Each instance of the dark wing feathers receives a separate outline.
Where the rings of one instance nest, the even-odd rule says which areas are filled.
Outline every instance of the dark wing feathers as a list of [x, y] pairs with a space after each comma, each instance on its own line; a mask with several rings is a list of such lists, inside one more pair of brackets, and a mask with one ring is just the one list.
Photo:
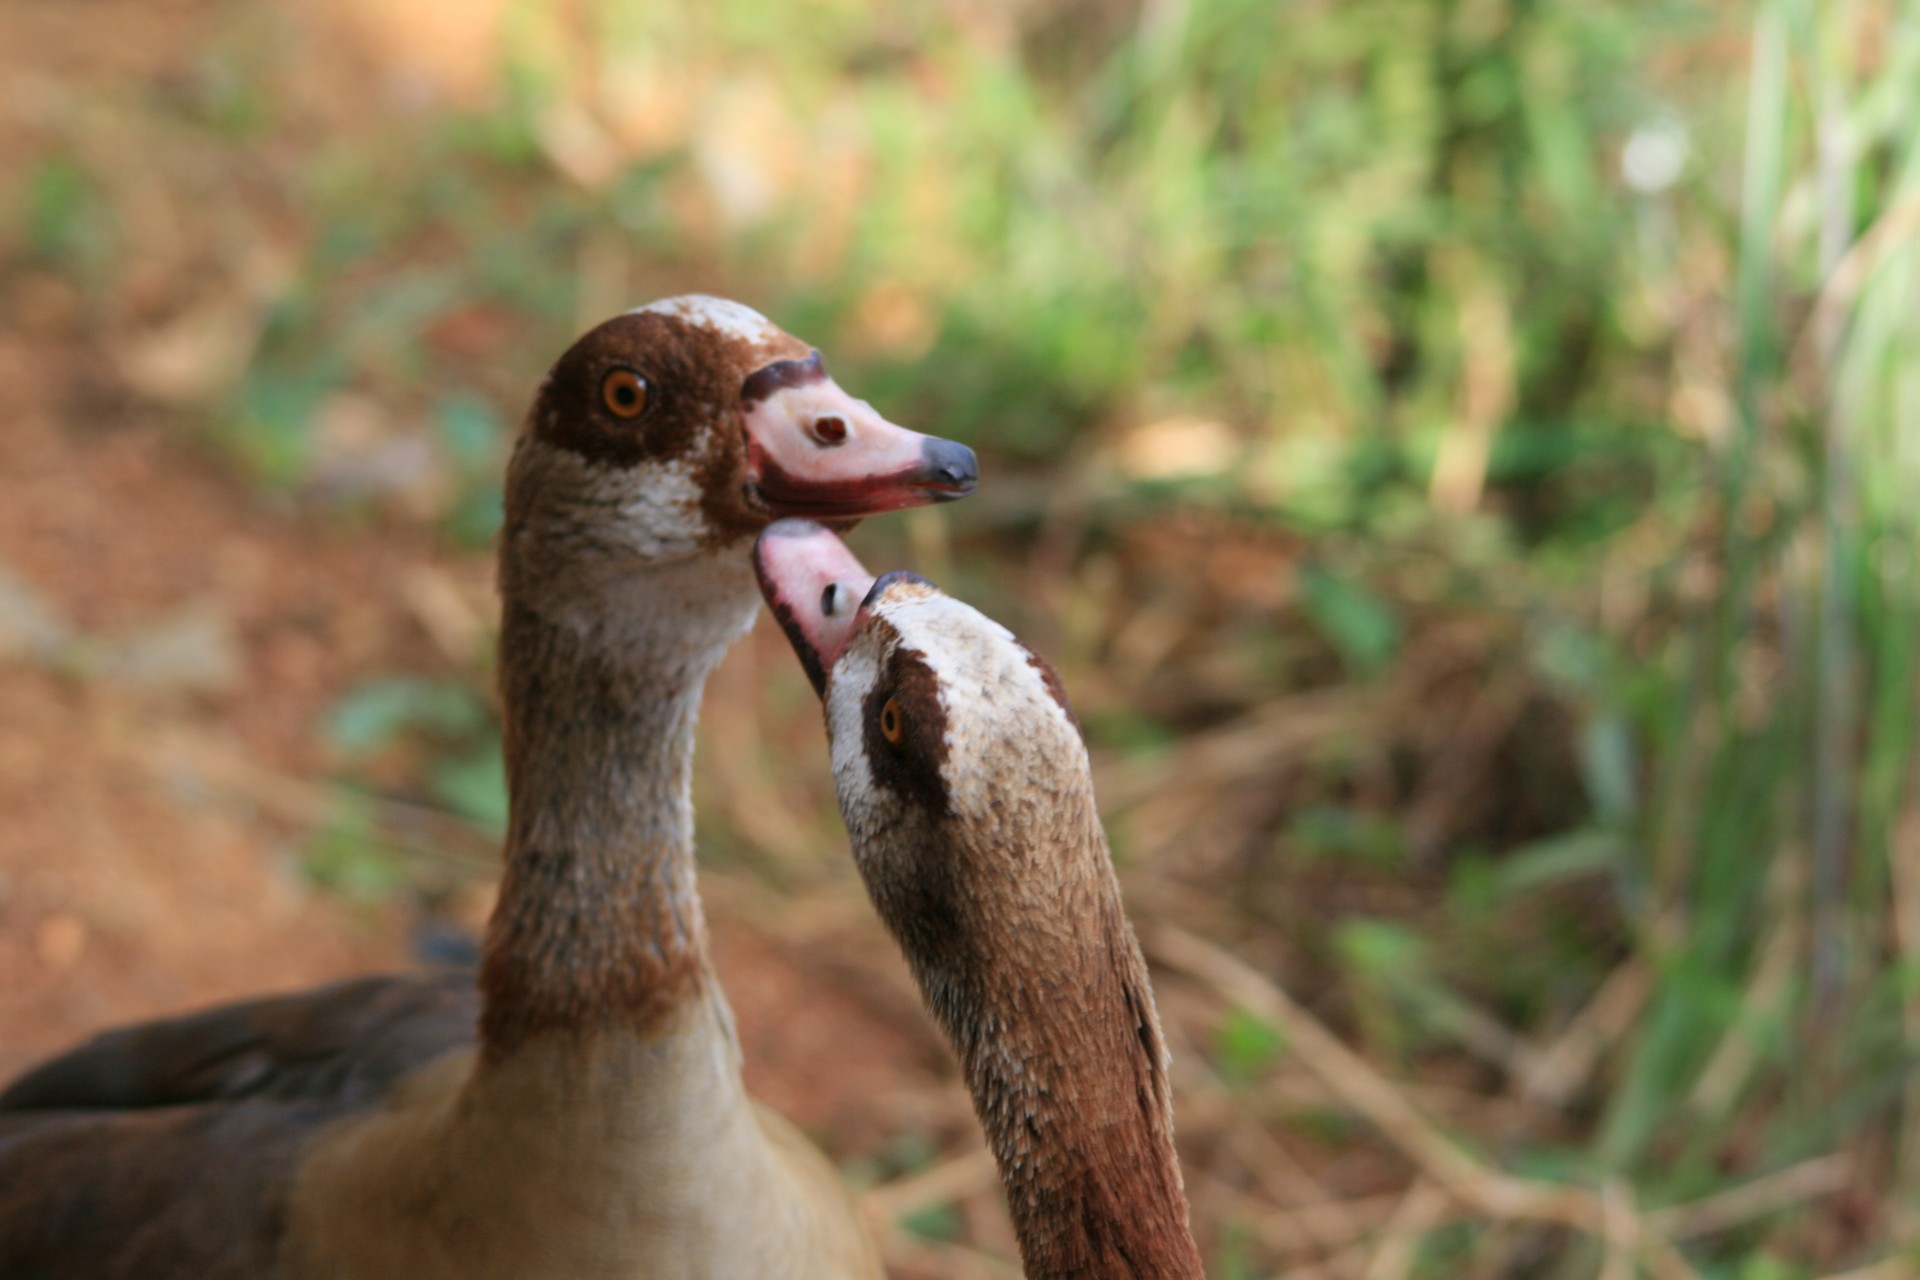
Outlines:
[[285, 1211], [301, 1148], [340, 1107], [247, 1101], [124, 1112], [0, 1112], [0, 1280], [263, 1280], [276, 1274], [276, 1255], [285, 1224]]
[[0, 1280], [257, 1280], [274, 1275], [288, 1196], [303, 1148], [328, 1122], [378, 1103], [401, 1077], [474, 1040], [479, 1001], [470, 972], [355, 980], [303, 993], [216, 1008], [108, 1032], [34, 1069], [0, 1093]]
[[473, 1042], [479, 1000], [470, 972], [357, 979], [301, 993], [228, 1005], [105, 1032], [84, 1044], [33, 1069], [0, 1092], [0, 1113], [34, 1110], [120, 1110], [248, 1098], [358, 1103], [375, 1100], [398, 1078], [446, 1052]]

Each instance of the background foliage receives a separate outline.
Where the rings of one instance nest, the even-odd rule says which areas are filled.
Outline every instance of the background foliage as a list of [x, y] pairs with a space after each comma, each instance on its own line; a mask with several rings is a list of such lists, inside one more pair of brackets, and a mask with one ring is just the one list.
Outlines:
[[[1216, 1275], [1906, 1276], [1920, 1201], [1920, 832], [1914, 740], [1920, 611], [1913, 484], [1920, 475], [1920, 11], [1900, 0], [1603, 3], [1569, 0], [1074, 0], [1073, 4], [471, 3], [400, 18], [344, 3], [333, 27], [276, 6], [223, 7], [187, 72], [95, 98], [16, 95], [26, 137], [4, 175], [3, 270], [112, 353], [115, 393], [164, 410], [181, 439], [240, 470], [266, 501], [349, 524], [433, 529], [447, 558], [481, 559], [497, 522], [501, 451], [542, 367], [584, 323], [689, 286], [741, 296], [826, 350], [842, 380], [899, 420], [976, 444], [988, 477], [977, 500], [863, 532], [868, 563], [910, 562], [1030, 634], [1058, 660], [1089, 727], [1117, 852], [1182, 1034], [1187, 1163]], [[384, 901], [420, 886], [419, 846], [477, 841], [503, 814], [481, 636], [461, 663], [375, 674], [323, 717], [343, 784], [304, 854], [308, 873], [341, 893]], [[812, 707], [793, 673], [769, 670], [748, 724], [769, 745], [702, 774], [704, 837], [717, 861], [786, 894], [845, 881], [823, 778], [774, 781]], [[1227, 946], [1339, 1032], [1432, 1131], [1331, 1093], [1290, 1014], [1152, 945], [1163, 923]], [[934, 1202], [907, 1223], [954, 1268], [981, 1266], [966, 1219]], [[781, 787], [789, 831], [753, 817], [755, 788]], [[442, 815], [397, 836], [383, 796]]]

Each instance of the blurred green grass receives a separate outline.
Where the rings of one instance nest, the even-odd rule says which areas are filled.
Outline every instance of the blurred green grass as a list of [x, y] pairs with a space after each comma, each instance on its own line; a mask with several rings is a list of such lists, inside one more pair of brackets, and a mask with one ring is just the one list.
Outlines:
[[[1114, 841], [1129, 869], [1231, 897], [1215, 932], [1245, 941], [1402, 1076], [1473, 1071], [1483, 1094], [1523, 1092], [1513, 1046], [1555, 1043], [1618, 981], [1637, 991], [1537, 1127], [1480, 1140], [1505, 1164], [1671, 1206], [1835, 1150], [1854, 1158], [1846, 1195], [1686, 1242], [1701, 1275], [1796, 1278], [1913, 1250], [1920, 1193], [1920, 832], [1914, 739], [1920, 633], [1913, 486], [1920, 473], [1920, 12], [1911, 3], [1652, 3], [1173, 0], [907, 9], [726, 0], [697, 7], [507, 5], [497, 78], [471, 102], [407, 102], [369, 72], [321, 109], [299, 84], [301, 27], [283, 11], [224, 11], [191, 74], [46, 122], [5, 187], [4, 270], [58, 283], [88, 329], [120, 341], [122, 379], [280, 500], [439, 527], [453, 551], [483, 551], [496, 523], [499, 452], [541, 369], [577, 328], [613, 309], [691, 285], [740, 295], [827, 351], [842, 379], [897, 419], [977, 445], [989, 483], [973, 503], [866, 535], [871, 559], [913, 559], [1056, 654], [1115, 789]], [[484, 826], [500, 813], [482, 704], [435, 684], [382, 680], [339, 707], [331, 731], [364, 785], [406, 786]], [[1551, 1232], [1476, 1251], [1445, 1227], [1429, 1234], [1411, 1274], [1587, 1275], [1604, 1262], [1601, 1242]], [[1237, 1012], [1211, 1045], [1220, 1075], [1251, 1089], [1286, 1046]], [[1278, 1263], [1228, 1215], [1218, 1233], [1220, 1274], [1266, 1274]], [[329, 832], [315, 870], [357, 892], [390, 890]], [[703, 774], [719, 850], [755, 847], [729, 824], [728, 777]], [[1312, 745], [1287, 746], [1289, 710], [1343, 698]]]

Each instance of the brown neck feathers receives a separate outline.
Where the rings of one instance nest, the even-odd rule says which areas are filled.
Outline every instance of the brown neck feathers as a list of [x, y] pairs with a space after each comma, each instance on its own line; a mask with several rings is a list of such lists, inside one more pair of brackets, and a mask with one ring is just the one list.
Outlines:
[[[955, 964], [922, 957], [914, 963], [935, 1013], [955, 1042], [975, 1104], [1001, 1172], [1027, 1275], [1040, 1280], [1075, 1277], [1189, 1279], [1203, 1276], [1174, 1145], [1166, 1054], [1142, 955], [1124, 915], [1105, 844], [1090, 811], [1067, 842], [1064, 877], [1030, 899], [982, 905]], [[1029, 874], [1052, 856], [1019, 859]]]
[[482, 1041], [488, 1056], [497, 1056], [536, 1034], [620, 1026], [646, 1033], [699, 993], [706, 982], [704, 924], [694, 880], [690, 778], [695, 723], [705, 679], [718, 654], [686, 653], [658, 662], [595, 632], [555, 623], [509, 601], [503, 620], [500, 659], [510, 811], [506, 869], [484, 950]]

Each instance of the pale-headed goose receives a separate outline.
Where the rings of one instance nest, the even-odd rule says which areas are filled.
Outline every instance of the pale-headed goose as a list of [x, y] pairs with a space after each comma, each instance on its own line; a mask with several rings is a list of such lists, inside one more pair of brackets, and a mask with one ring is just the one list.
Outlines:
[[1192, 1278], [1202, 1276], [1174, 1145], [1166, 1054], [1142, 956], [1126, 917], [1095, 804], [1086, 750], [1055, 671], [998, 624], [911, 574], [893, 573], [874, 583], [831, 532], [804, 521], [781, 521], [762, 533], [755, 557], [763, 591], [824, 702], [835, 786], [860, 875], [957, 1055], [1001, 1174], [1028, 1277]]

